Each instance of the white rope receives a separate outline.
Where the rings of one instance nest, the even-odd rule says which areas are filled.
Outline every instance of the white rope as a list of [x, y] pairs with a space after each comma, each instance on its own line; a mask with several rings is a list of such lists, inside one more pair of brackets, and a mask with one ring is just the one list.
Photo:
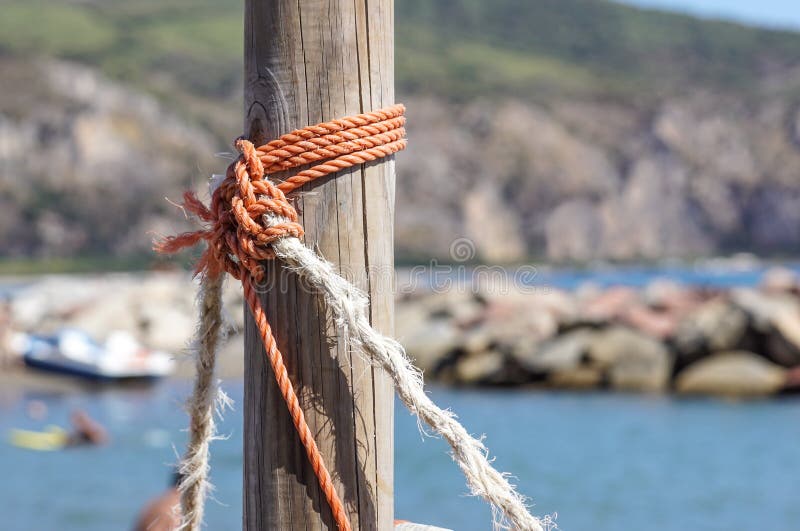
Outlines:
[[209, 445], [216, 437], [214, 417], [215, 404], [221, 400], [224, 406], [228, 398], [219, 390], [215, 377], [215, 362], [217, 347], [224, 333], [222, 329], [222, 293], [223, 276], [211, 277], [205, 275], [202, 279], [198, 299], [200, 317], [192, 350], [194, 354], [197, 374], [192, 394], [186, 405], [190, 416], [190, 438], [186, 453], [179, 466], [180, 480], [178, 487], [181, 496], [180, 503], [180, 530], [194, 531], [200, 528], [203, 520], [204, 502], [210, 488], [208, 480], [209, 466]]
[[[454, 414], [435, 405], [424, 391], [422, 374], [411, 362], [399, 342], [381, 334], [371, 327], [367, 314], [368, 300], [364, 294], [337, 273], [332, 265], [304, 246], [298, 238], [286, 237], [271, 243], [276, 255], [323, 296], [337, 325], [341, 327], [353, 346], [361, 349], [390, 375], [400, 398], [406, 407], [445, 439], [452, 449], [452, 456], [464, 474], [472, 494], [483, 497], [492, 506], [495, 528], [508, 528], [526, 531], [541, 531], [555, 527], [549, 517], [540, 520], [528, 511], [524, 499], [508, 481], [508, 475], [500, 473], [491, 466], [487, 449], [481, 441], [471, 436], [457, 420]], [[273, 223], [277, 220], [270, 216]]]

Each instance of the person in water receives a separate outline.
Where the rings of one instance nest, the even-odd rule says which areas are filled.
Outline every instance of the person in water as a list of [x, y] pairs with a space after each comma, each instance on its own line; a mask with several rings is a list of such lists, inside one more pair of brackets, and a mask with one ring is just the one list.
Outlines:
[[90, 418], [88, 414], [82, 410], [76, 410], [71, 414], [72, 431], [67, 437], [65, 446], [69, 447], [93, 445], [102, 445], [107, 443], [109, 439], [107, 432], [99, 423]]
[[181, 515], [180, 512], [180, 497], [178, 486], [182, 478], [181, 474], [176, 471], [172, 477], [171, 486], [160, 495], [147, 503], [137, 518], [133, 531], [176, 531], [180, 526]]
[[[105, 444], [109, 441], [109, 437], [105, 429], [97, 422], [91, 419], [85, 411], [75, 410], [71, 416], [72, 429], [68, 431], [57, 426], [50, 425], [43, 431], [34, 431], [19, 429], [12, 429], [8, 441], [15, 446], [32, 450], [49, 451], [86, 446], [96, 446]], [[45, 403], [40, 401], [32, 401], [29, 405], [28, 413], [31, 418], [37, 420], [44, 420], [47, 416], [47, 407]]]

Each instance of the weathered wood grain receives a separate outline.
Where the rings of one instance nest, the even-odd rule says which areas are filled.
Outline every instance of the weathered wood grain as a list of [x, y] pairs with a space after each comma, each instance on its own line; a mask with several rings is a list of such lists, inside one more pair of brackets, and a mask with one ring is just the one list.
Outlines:
[[[393, 103], [393, 2], [389, 0], [324, 1], [320, 0], [247, 0], [245, 20], [245, 132], [258, 145], [294, 128], [378, 108]], [[313, 433], [350, 515], [353, 529], [393, 529], [393, 390], [387, 376], [354, 353], [327, 318], [319, 299], [277, 263], [269, 263], [262, 299]], [[318, 487], [263, 352], [257, 331], [248, 317], [245, 332], [244, 530], [334, 529], [330, 511]], [[372, 323], [382, 331], [391, 334], [393, 325], [392, 286], [394, 194], [394, 163], [390, 159], [323, 178], [302, 190], [297, 203], [306, 233], [305, 240], [370, 296]]]

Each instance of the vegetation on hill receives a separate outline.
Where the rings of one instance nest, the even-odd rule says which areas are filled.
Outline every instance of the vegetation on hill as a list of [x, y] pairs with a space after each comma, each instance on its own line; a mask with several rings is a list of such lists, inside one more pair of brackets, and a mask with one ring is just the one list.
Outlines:
[[[457, 101], [488, 95], [539, 98], [558, 92], [644, 98], [682, 89], [687, 82], [747, 90], [764, 70], [795, 64], [800, 56], [800, 35], [630, 7], [602, 0], [404, 0], [396, 2], [397, 79], [399, 92], [407, 94], [425, 93]], [[0, 51], [6, 54], [55, 56], [97, 66], [116, 79], [141, 86], [166, 98], [173, 93], [174, 101], [237, 97], [241, 74], [242, 30], [242, 2], [238, 0], [136, 0], [90, 0], [79, 3], [12, 0], [4, 3], [0, 26]]]
[[[762, 70], [797, 63], [800, 53], [800, 34], [754, 28], [726, 22], [703, 20], [682, 15], [635, 8], [606, 1], [588, 0], [498, 0], [490, 2], [479, 0], [405, 0], [397, 4], [398, 75], [403, 86], [458, 97], [471, 97], [497, 90], [503, 95], [536, 95], [535, 81], [554, 89], [641, 97], [680, 89], [689, 83], [750, 89]], [[427, 57], [420, 63], [415, 60], [419, 54]], [[473, 80], [465, 85], [457, 81]]]

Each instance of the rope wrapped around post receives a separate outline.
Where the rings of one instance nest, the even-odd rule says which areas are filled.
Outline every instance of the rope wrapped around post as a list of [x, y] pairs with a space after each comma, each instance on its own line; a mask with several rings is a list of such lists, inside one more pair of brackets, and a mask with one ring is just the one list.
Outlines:
[[[400, 344], [371, 328], [367, 314], [367, 297], [335, 272], [332, 265], [301, 244], [303, 230], [294, 207], [285, 195], [317, 178], [396, 153], [406, 147], [404, 106], [394, 105], [384, 109], [299, 129], [259, 147], [240, 137], [235, 145], [242, 155], [230, 165], [208, 208], [190, 192], [184, 193], [184, 207], [205, 223], [205, 228], [165, 239], [155, 245], [159, 252], [172, 253], [206, 240], [207, 248], [196, 265], [196, 274], [202, 275], [201, 300], [202, 315], [198, 335], [199, 350], [197, 382], [190, 403], [190, 444], [180, 470], [185, 478], [180, 486], [183, 528], [195, 531], [202, 522], [204, 498], [207, 490], [208, 442], [213, 436], [213, 364], [220, 318], [219, 279], [226, 272], [242, 282], [245, 298], [257, 326], [277, 382], [303, 446], [340, 530], [351, 530], [349, 520], [306, 420], [254, 285], [263, 279], [262, 261], [278, 257], [304, 279], [323, 297], [329, 310], [354, 347], [360, 350], [391, 376], [401, 401], [450, 444], [454, 460], [460, 465], [472, 493], [484, 497], [493, 507], [496, 526], [539, 531], [550, 524], [529, 514], [524, 499], [488, 461], [486, 448], [457, 422], [453, 413], [438, 408], [424, 392], [422, 376], [409, 360]], [[267, 178], [267, 174], [311, 165], [276, 185]]]

